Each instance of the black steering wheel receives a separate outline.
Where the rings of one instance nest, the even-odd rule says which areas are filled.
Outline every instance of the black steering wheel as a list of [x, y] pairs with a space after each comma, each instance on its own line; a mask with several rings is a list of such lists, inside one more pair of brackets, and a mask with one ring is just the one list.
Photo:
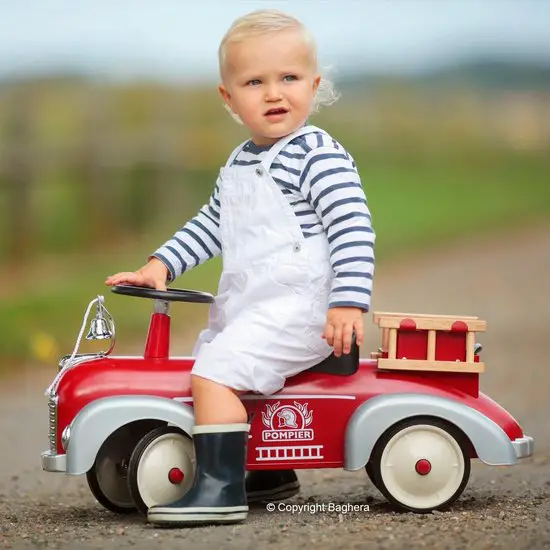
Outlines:
[[130, 296], [168, 301], [190, 302], [199, 303], [214, 303], [214, 295], [205, 292], [183, 289], [178, 289], [170, 288], [166, 291], [158, 290], [152, 288], [128, 285], [114, 285], [111, 290], [113, 293]]

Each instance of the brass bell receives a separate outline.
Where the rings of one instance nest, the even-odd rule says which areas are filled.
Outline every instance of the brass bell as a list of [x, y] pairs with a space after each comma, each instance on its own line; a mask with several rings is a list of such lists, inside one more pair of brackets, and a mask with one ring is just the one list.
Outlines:
[[108, 320], [105, 317], [103, 312], [104, 308], [100, 301], [98, 305], [95, 318], [91, 322], [89, 331], [86, 337], [87, 340], [98, 340], [111, 339], [113, 336], [113, 332], [112, 327]]

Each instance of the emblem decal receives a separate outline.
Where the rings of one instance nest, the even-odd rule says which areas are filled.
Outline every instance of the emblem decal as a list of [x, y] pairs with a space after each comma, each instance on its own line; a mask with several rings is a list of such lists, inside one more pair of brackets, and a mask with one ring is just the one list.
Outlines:
[[262, 441], [301, 441], [314, 439], [314, 433], [313, 429], [306, 428], [312, 423], [313, 417], [313, 411], [308, 410], [308, 403], [300, 403], [295, 401], [290, 405], [280, 405], [279, 401], [271, 405], [266, 403], [266, 410], [262, 412], [262, 422], [268, 429], [262, 431]]

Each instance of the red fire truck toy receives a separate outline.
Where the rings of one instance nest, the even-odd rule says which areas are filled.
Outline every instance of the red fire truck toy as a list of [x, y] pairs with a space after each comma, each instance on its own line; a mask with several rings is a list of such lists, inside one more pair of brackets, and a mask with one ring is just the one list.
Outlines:
[[[474, 335], [486, 329], [486, 323], [478, 318], [398, 313], [374, 313], [374, 321], [382, 330], [382, 346], [368, 358], [360, 358], [357, 345], [349, 355], [330, 358], [288, 380], [283, 390], [271, 396], [248, 394], [243, 397], [251, 422], [246, 469], [298, 469], [341, 468], [350, 471], [364, 468], [374, 485], [396, 509], [423, 513], [447, 507], [459, 497], [469, 481], [471, 460], [476, 458], [489, 465], [512, 465], [533, 454], [534, 444], [511, 415], [479, 389], [479, 375], [484, 369]], [[127, 286], [112, 287], [114, 293], [153, 299], [154, 306], [143, 356], [116, 356], [111, 353], [114, 347], [114, 323], [100, 295], [90, 303], [73, 353], [60, 360], [59, 371], [47, 391], [49, 411], [49, 449], [42, 453], [43, 470], [71, 475], [86, 475], [92, 494], [106, 508], [117, 513], [146, 512], [150, 506], [176, 500], [190, 487], [194, 474], [194, 456], [191, 435], [194, 421], [189, 372], [193, 364], [193, 357], [170, 357], [170, 304], [174, 301], [211, 303], [214, 296], [203, 292], [171, 289], [163, 291]], [[95, 302], [97, 310], [88, 339], [112, 339], [108, 351], [94, 354], [77, 354], [90, 309]]]

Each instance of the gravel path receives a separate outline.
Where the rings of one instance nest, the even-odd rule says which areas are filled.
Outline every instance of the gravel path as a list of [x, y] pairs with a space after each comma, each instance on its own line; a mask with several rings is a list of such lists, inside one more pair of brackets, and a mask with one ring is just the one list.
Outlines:
[[[161, 529], [146, 525], [140, 516], [118, 517], [102, 509], [92, 498], [83, 478], [71, 478], [41, 472], [38, 455], [47, 445], [47, 410], [43, 391], [53, 375], [54, 370], [24, 369], [16, 378], [2, 381], [0, 405], [0, 548], [147, 549], [161, 545], [163, 549], [196, 548], [248, 548], [270, 546], [281, 550], [302, 546], [306, 548], [362, 547], [377, 548], [410, 548], [527, 549], [550, 548], [550, 367], [545, 353], [550, 319], [550, 226], [497, 237], [488, 236], [460, 246], [386, 264], [377, 270], [374, 309], [384, 310], [477, 315], [488, 321], [488, 332], [481, 338], [487, 370], [482, 376], [482, 389], [514, 414], [536, 442], [536, 455], [513, 468], [491, 468], [475, 461], [467, 490], [450, 511], [423, 516], [393, 513], [363, 472], [321, 470], [298, 473], [304, 490], [285, 504], [325, 505], [368, 504], [369, 511], [344, 513], [335, 511], [310, 513], [307, 508], [296, 514], [288, 510], [269, 512], [262, 506], [252, 509], [245, 525], [188, 529]], [[365, 350], [376, 349], [379, 335], [373, 325]]]

